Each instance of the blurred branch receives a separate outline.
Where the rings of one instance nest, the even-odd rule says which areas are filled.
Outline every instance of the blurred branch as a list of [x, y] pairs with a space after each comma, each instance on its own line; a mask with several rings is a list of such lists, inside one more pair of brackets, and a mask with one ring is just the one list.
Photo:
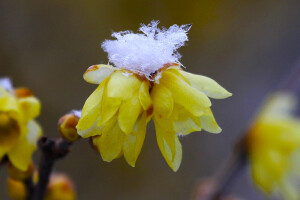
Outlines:
[[39, 148], [42, 152], [42, 155], [39, 167], [39, 180], [36, 187], [33, 195], [32, 200], [42, 200], [45, 194], [49, 180], [50, 175], [52, 171], [54, 165], [56, 161], [64, 157], [69, 153], [72, 142], [67, 141], [61, 138], [57, 140], [52, 140], [47, 138], [47, 137], [43, 137], [39, 140], [38, 144]]
[[26, 189], [26, 200], [31, 200], [33, 196], [34, 192], [34, 185], [32, 176], [30, 177], [29, 178], [24, 180], [24, 182]]
[[224, 170], [221, 174], [217, 180], [217, 184], [216, 188], [212, 194], [208, 199], [211, 200], [219, 200], [223, 197], [227, 195], [228, 195], [229, 190], [233, 184], [246, 167], [248, 162], [246, 146], [244, 137], [242, 138], [235, 147], [233, 151], [232, 156]]
[[6, 157], [5, 155], [2, 159], [1, 161], [0, 159], [0, 168], [7, 163], [8, 159], [7, 155]]

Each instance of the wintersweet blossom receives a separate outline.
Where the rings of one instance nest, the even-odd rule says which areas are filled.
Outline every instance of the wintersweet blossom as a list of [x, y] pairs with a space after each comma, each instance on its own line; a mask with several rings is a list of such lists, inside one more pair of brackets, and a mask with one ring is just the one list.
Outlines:
[[27, 195], [26, 188], [23, 182], [19, 181], [9, 178], [7, 180], [6, 186], [8, 194], [10, 198], [10, 199], [15, 200], [25, 200]]
[[92, 137], [94, 145], [101, 155], [104, 161], [111, 161], [123, 155], [130, 166], [134, 166], [142, 147], [146, 132], [146, 124], [153, 118], [156, 131], [157, 142], [162, 154], [170, 167], [176, 172], [181, 163], [182, 151], [178, 136], [187, 134], [203, 129], [212, 133], [218, 133], [222, 130], [217, 124], [210, 108], [211, 104], [209, 97], [219, 99], [226, 98], [232, 95], [213, 80], [204, 76], [192, 74], [184, 71], [179, 61], [181, 56], [176, 50], [188, 41], [187, 32], [191, 26], [187, 25], [179, 26], [175, 25], [161, 30], [157, 26], [158, 22], [153, 21], [150, 25], [141, 25], [140, 34], [127, 31], [112, 34], [117, 40], [107, 40], [101, 45], [108, 54], [109, 61], [115, 66], [107, 65], [93, 65], [84, 74], [84, 78], [87, 82], [99, 85], [86, 101], [82, 110], [82, 114], [77, 126], [78, 133], [84, 138]]
[[297, 104], [297, 98], [288, 92], [278, 92], [270, 96], [263, 107], [261, 113], [259, 114], [247, 136], [247, 147], [250, 159], [250, 164], [254, 183], [267, 194], [279, 194], [285, 199], [292, 200], [296, 200], [300, 199], [299, 182], [300, 184], [300, 119], [291, 113], [295, 111]]
[[5, 156], [7, 156], [11, 164], [15, 167], [22, 171], [26, 171], [31, 161], [31, 157], [36, 148], [36, 143], [42, 132], [40, 127], [34, 119], [39, 115], [40, 111], [40, 103], [38, 99], [34, 97], [31, 91], [27, 88], [23, 88], [13, 89], [9, 79], [0, 79], [0, 160]]
[[[60, 173], [55, 173], [50, 176], [49, 184], [48, 184], [46, 189], [45, 196], [42, 200], [75, 200], [76, 198], [76, 194], [74, 185], [72, 181], [67, 175]], [[6, 184], [9, 197], [13, 200], [25, 200], [27, 195], [26, 185], [25, 185], [24, 181], [14, 179], [10, 177], [7, 180], [7, 184]], [[33, 176], [33, 182], [35, 185], [38, 181], [38, 177], [39, 179], [37, 172], [35, 172]]]
[[76, 195], [74, 185], [72, 181], [69, 177], [64, 174], [58, 174], [53, 174], [50, 178], [49, 184], [48, 184], [46, 193], [45, 194], [44, 200], [74, 200], [76, 199]]

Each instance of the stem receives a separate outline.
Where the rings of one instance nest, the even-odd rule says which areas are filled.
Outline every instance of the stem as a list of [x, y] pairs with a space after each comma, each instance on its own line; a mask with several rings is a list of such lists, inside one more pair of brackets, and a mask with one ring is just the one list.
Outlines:
[[32, 200], [42, 200], [45, 194], [51, 173], [54, 165], [57, 160], [62, 158], [68, 154], [70, 150], [70, 145], [71, 147], [72, 143], [61, 138], [55, 141], [51, 140], [46, 137], [43, 137], [39, 140], [38, 145], [42, 152], [42, 155], [39, 167], [39, 180], [35, 189]]
[[24, 182], [26, 189], [27, 194], [26, 199], [27, 200], [31, 200], [34, 192], [34, 185], [33, 181], [32, 176], [29, 178], [24, 180]]
[[3, 160], [0, 160], [0, 168], [6, 164], [8, 160], [8, 158], [9, 157], [5, 156], [1, 159]]
[[238, 144], [235, 149], [234, 148], [233, 154], [231, 159], [225, 168], [224, 172], [222, 174], [219, 179], [219, 182], [216, 189], [209, 199], [212, 200], [219, 200], [223, 197], [227, 195], [231, 187], [243, 170], [247, 165], [248, 158], [247, 157], [246, 146], [243, 138]]

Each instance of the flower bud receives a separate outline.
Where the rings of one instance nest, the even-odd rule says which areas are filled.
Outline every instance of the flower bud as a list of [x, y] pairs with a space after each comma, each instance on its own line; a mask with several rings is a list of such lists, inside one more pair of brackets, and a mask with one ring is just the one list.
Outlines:
[[18, 181], [22, 181], [28, 178], [33, 174], [34, 170], [34, 166], [33, 162], [31, 162], [28, 167], [26, 171], [22, 171], [15, 167], [10, 163], [8, 163], [7, 168], [8, 174], [10, 178]]
[[81, 137], [77, 134], [77, 130], [76, 127], [78, 123], [80, 117], [74, 112], [67, 114], [60, 118], [58, 124], [58, 128], [60, 133], [63, 138], [71, 142], [73, 142], [79, 139]]
[[66, 175], [62, 174], [55, 174], [50, 177], [50, 182], [47, 189], [44, 200], [75, 200], [76, 198], [76, 196], [73, 184], [72, 182]]
[[25, 186], [23, 182], [14, 180], [10, 178], [8, 178], [7, 181], [7, 190], [9, 197], [13, 200], [25, 200], [26, 196], [26, 190]]
[[16, 88], [14, 91], [15, 95], [19, 98], [22, 98], [29, 97], [33, 96], [33, 92], [28, 88], [20, 87], [22, 88]]

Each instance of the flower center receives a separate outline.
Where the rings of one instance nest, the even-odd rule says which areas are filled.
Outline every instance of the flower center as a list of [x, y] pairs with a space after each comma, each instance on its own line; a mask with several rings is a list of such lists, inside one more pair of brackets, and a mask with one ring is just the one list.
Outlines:
[[18, 124], [17, 120], [14, 119], [12, 113], [6, 112], [0, 112], [0, 146], [10, 147], [14, 145], [17, 141], [19, 137], [20, 133], [20, 128]]

